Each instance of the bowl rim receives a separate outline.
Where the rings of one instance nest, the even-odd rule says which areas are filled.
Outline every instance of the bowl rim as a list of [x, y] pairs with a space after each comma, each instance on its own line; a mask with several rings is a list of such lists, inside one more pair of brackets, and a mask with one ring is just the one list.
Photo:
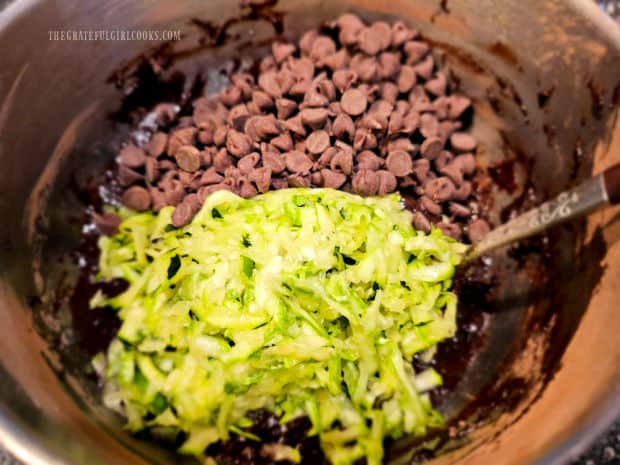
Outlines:
[[[582, 420], [578, 422], [572, 433], [567, 438], [547, 444], [547, 450], [543, 456], [534, 460], [532, 465], [561, 465], [577, 458], [615, 421], [620, 418], [620, 384], [611, 389], [605, 396], [605, 400], [595, 408]], [[41, 442], [37, 441], [28, 433], [26, 425], [18, 418], [0, 406], [0, 446], [25, 465], [75, 465], [75, 463], [57, 455]], [[604, 12], [591, 0], [565, 0], [568, 7], [591, 22], [600, 32], [608, 42], [620, 51], [620, 25]], [[0, 31], [38, 4], [41, 0], [0, 0]]]

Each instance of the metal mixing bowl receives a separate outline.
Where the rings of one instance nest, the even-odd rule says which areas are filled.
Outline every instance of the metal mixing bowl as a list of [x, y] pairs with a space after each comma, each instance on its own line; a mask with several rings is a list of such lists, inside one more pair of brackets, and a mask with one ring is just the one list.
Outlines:
[[[187, 77], [207, 69], [209, 86], [217, 86], [221, 66], [261, 50], [249, 44], [274, 36], [269, 22], [249, 19], [232, 26], [231, 40], [219, 48], [196, 46], [206, 30], [191, 25], [192, 18], [219, 24], [240, 14], [236, 2], [220, 0], [149, 1], [145, 2], [57, 0], [53, 1], [14, 0], [0, 3], [0, 218], [0, 416], [0, 442], [27, 464], [137, 465], [194, 462], [123, 432], [120, 420], [99, 406], [96, 385], [82, 369], [89, 358], [79, 350], [63, 309], [62, 281], [72, 272], [57, 261], [77, 245], [80, 235], [80, 201], [69, 188], [82, 173], [95, 172], [110, 161], [129, 128], [111, 117], [124, 97], [106, 78], [116, 70], [130, 78], [134, 58], [153, 45], [140, 42], [51, 41], [47, 31], [74, 29], [183, 29], [185, 37], [174, 49], [197, 49], [191, 54], [178, 54], [168, 73], [180, 70]], [[527, 201], [529, 193], [542, 200], [620, 159], [620, 133], [616, 109], [620, 96], [620, 29], [588, 0], [431, 0], [355, 1], [283, 0], [274, 9], [284, 13], [285, 36], [294, 37], [305, 29], [350, 9], [370, 19], [379, 17], [400, 18], [417, 27], [436, 47], [460, 88], [474, 98], [475, 114], [472, 129], [481, 142], [480, 168], [496, 170], [491, 216], [498, 222], [506, 205]], [[474, 355], [456, 367], [459, 380], [441, 408], [451, 421], [464, 421], [470, 433], [447, 443], [432, 464], [565, 464], [620, 413], [620, 344], [616, 341], [620, 322], [620, 213], [616, 208], [551, 232], [543, 249], [520, 249], [498, 257], [494, 265], [501, 275], [492, 304], [483, 309], [486, 336]], [[413, 446], [405, 440], [392, 449], [391, 458], [400, 463], [410, 462]], [[497, 169], [510, 166], [510, 190], [501, 185], [507, 173]]]

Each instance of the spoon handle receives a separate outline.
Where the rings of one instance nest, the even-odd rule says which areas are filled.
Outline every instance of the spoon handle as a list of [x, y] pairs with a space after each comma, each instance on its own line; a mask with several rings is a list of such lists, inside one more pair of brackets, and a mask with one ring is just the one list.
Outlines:
[[477, 257], [493, 249], [533, 235], [558, 224], [584, 215], [603, 205], [620, 203], [620, 164], [616, 164], [598, 175], [591, 178], [568, 191], [563, 192], [556, 197], [506, 223], [493, 230], [480, 241], [472, 245], [467, 255], [468, 260]]

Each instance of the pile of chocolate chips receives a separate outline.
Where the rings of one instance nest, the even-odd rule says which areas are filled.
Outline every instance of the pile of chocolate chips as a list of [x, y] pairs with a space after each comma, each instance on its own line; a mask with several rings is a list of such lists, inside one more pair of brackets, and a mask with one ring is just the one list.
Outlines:
[[167, 205], [175, 206], [172, 222], [177, 228], [189, 223], [209, 194], [219, 189], [227, 189], [247, 198], [269, 190], [291, 187], [328, 187], [364, 195], [383, 195], [397, 190], [407, 195], [414, 213], [414, 227], [428, 231], [433, 223], [447, 234], [460, 240], [476, 240], [489, 230], [488, 222], [478, 216], [478, 206], [472, 191], [472, 178], [476, 172], [475, 150], [478, 142], [464, 130], [463, 117], [472, 102], [466, 96], [450, 94], [447, 74], [438, 70], [429, 45], [401, 22], [390, 24], [381, 20], [368, 26], [354, 14], [344, 14], [335, 21], [306, 32], [297, 43], [274, 42], [271, 53], [262, 59], [256, 76], [246, 73], [236, 73], [230, 76], [230, 84], [217, 95], [194, 100], [192, 115], [180, 116], [176, 104], [160, 104], [154, 111], [158, 129], [143, 147], [130, 144], [123, 147], [118, 157], [118, 181], [123, 188], [122, 203], [137, 211], [158, 210]]

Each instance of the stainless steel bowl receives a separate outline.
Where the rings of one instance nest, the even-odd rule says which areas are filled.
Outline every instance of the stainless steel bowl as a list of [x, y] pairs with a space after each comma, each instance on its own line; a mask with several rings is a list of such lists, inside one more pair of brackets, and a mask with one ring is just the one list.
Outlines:
[[[80, 223], [71, 222], [80, 205], [69, 187], [77, 173], [94, 172], [109, 162], [129, 127], [109, 118], [124, 97], [106, 78], [123, 64], [130, 64], [121, 74], [132, 74], [132, 59], [158, 44], [116, 41], [50, 41], [49, 30], [182, 29], [186, 35], [174, 48], [195, 48], [205, 31], [190, 24], [194, 18], [220, 24], [240, 13], [236, 2], [216, 0], [126, 2], [14, 0], [0, 3], [0, 219], [0, 415], [0, 442], [27, 464], [137, 465], [194, 462], [123, 433], [120, 420], [99, 406], [94, 382], [79, 369], [87, 360], [75, 345], [65, 314], [51, 303], [64, 303], [61, 282], [63, 266], [56, 261], [78, 243]], [[620, 100], [620, 29], [588, 0], [440, 0], [347, 1], [281, 0], [274, 10], [284, 12], [284, 34], [293, 38], [306, 28], [350, 9], [368, 17], [399, 17], [417, 27], [435, 45], [461, 87], [475, 99], [473, 130], [482, 142], [479, 158], [483, 168], [513, 159], [515, 189], [494, 188], [493, 216], [497, 220], [506, 204], [527, 198], [527, 188], [542, 199], [620, 159], [620, 127], [617, 123], [617, 105]], [[616, 341], [620, 323], [620, 210], [612, 210], [549, 233], [547, 253], [530, 253], [524, 248], [497, 260], [504, 277], [498, 286], [496, 305], [485, 310], [488, 335], [476, 356], [460, 367], [462, 378], [443, 408], [449, 418], [465, 420], [471, 434], [447, 443], [432, 463], [511, 464], [560, 464], [573, 458], [620, 413], [620, 344]], [[248, 19], [232, 27], [236, 34], [220, 48], [202, 47], [188, 57], [179, 53], [172, 67], [190, 76], [205, 68], [213, 87], [222, 64], [258, 50], [241, 44], [270, 38], [275, 32], [266, 21]], [[413, 446], [405, 441], [392, 450], [393, 461], [410, 462]]]

